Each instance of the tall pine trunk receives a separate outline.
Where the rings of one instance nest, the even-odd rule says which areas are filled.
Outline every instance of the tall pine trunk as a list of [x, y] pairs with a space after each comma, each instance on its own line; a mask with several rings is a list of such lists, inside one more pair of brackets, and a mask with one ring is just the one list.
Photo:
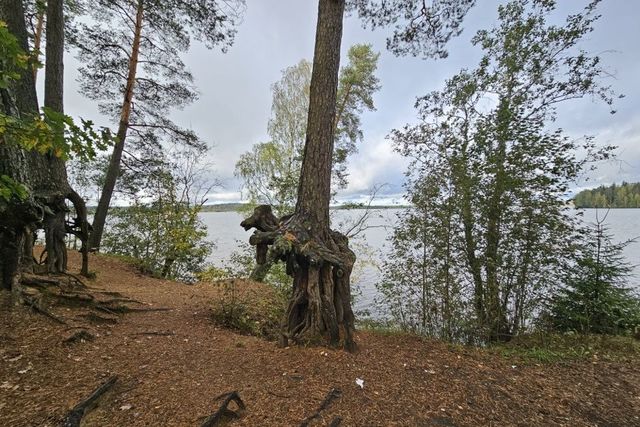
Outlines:
[[269, 206], [258, 206], [253, 215], [240, 224], [246, 229], [253, 228], [257, 230], [249, 241], [257, 247], [257, 264], [264, 264], [268, 258], [286, 261], [288, 274], [293, 277], [293, 288], [283, 324], [283, 333], [281, 345], [287, 345], [290, 339], [296, 342], [314, 341], [322, 337], [328, 338], [332, 347], [340, 343], [340, 326], [344, 330], [344, 348], [352, 352], [356, 347], [352, 334], [354, 329], [354, 315], [351, 307], [350, 276], [356, 255], [348, 248], [348, 238], [330, 229], [329, 210], [331, 195], [331, 176], [336, 110], [336, 103], [343, 19], [345, 0], [320, 0], [319, 4], [306, 139], [296, 207], [293, 215], [278, 219], [274, 217]]
[[94, 216], [93, 225], [93, 229], [91, 233], [89, 247], [95, 249], [99, 249], [104, 229], [109, 208], [117, 180], [120, 174], [120, 166], [128, 130], [133, 98], [139, 58], [139, 52], [142, 33], [144, 9], [143, 4], [143, 0], [138, 0], [137, 5], [134, 33], [128, 69], [128, 74], [121, 111], [118, 129], [116, 136], [116, 142], [110, 160], [104, 184], [96, 211]]
[[331, 180], [332, 158], [334, 143], [336, 111], [336, 100], [339, 74], [340, 54], [344, 8], [344, 0], [320, 0], [319, 5], [318, 17], [310, 91], [307, 131], [295, 214], [306, 217], [316, 232], [329, 233], [329, 208], [331, 196]]
[[[63, 97], [64, 73], [63, 59], [64, 51], [64, 27], [63, 0], [48, 0], [47, 4], [46, 35], [46, 48], [44, 96], [44, 106], [59, 113], [64, 113]], [[52, 273], [64, 272], [67, 267], [67, 254], [65, 238], [66, 234], [65, 225], [66, 208], [65, 201], [70, 190], [67, 177], [66, 168], [63, 160], [54, 156], [47, 155], [45, 159], [56, 180], [56, 186], [60, 189], [59, 193], [51, 195], [48, 204], [55, 207], [49, 213], [45, 214], [45, 220], [44, 224], [47, 256], [47, 270]]]

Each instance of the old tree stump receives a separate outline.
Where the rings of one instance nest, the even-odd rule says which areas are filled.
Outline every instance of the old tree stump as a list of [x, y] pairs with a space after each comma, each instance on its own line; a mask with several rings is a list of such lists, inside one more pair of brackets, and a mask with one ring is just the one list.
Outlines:
[[341, 331], [344, 337], [343, 347], [348, 351], [353, 351], [357, 348], [353, 338], [354, 324], [354, 317], [351, 305], [350, 277], [356, 256], [348, 247], [348, 238], [341, 233], [331, 230], [327, 233], [316, 232], [312, 224], [301, 215], [288, 215], [279, 219], [274, 216], [269, 204], [256, 207], [252, 216], [242, 221], [241, 225], [245, 230], [256, 229], [250, 239], [250, 244], [256, 247], [256, 260], [258, 264], [281, 261], [286, 262], [286, 273], [293, 278], [293, 286], [282, 327], [281, 345], [286, 346], [290, 340], [296, 343], [316, 341], [320, 337], [327, 337], [331, 346], [340, 346]]

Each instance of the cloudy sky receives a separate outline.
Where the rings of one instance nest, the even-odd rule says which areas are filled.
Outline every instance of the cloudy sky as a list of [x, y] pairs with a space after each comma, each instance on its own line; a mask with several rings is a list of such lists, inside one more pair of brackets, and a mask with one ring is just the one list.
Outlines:
[[[181, 125], [192, 128], [210, 145], [215, 174], [222, 184], [208, 199], [212, 203], [241, 201], [241, 183], [233, 175], [236, 160], [255, 143], [265, 141], [271, 102], [270, 86], [280, 78], [282, 70], [303, 58], [312, 59], [317, 7], [317, 0], [247, 0], [247, 9], [233, 46], [226, 54], [195, 44], [184, 58], [194, 75], [200, 94], [199, 100], [183, 111], [176, 111], [171, 117]], [[495, 22], [498, 0], [479, 0], [465, 20], [463, 34], [449, 44], [449, 57], [444, 60], [426, 60], [395, 57], [384, 49], [387, 32], [363, 29], [357, 17], [346, 18], [343, 40], [343, 59], [349, 46], [356, 43], [370, 43], [380, 54], [378, 74], [383, 88], [374, 97], [378, 111], [366, 113], [363, 118], [364, 141], [359, 147], [359, 152], [349, 160], [349, 187], [338, 195], [340, 200], [357, 200], [364, 197], [374, 185], [388, 184], [380, 203], [400, 202], [406, 161], [394, 152], [387, 136], [390, 130], [415, 121], [414, 101], [417, 97], [442, 87], [446, 79], [465, 67], [474, 67], [481, 53], [468, 42], [479, 28], [488, 28]], [[604, 0], [600, 7], [602, 17], [582, 47], [591, 52], [600, 53], [611, 74], [609, 83], [626, 97], [616, 102], [617, 115], [610, 115], [607, 107], [584, 99], [562, 108], [558, 124], [572, 136], [595, 135], [600, 143], [618, 145], [618, 160], [603, 164], [575, 187], [579, 188], [622, 181], [640, 181], [640, 32], [640, 1]], [[70, 55], [66, 65], [66, 109], [69, 114], [93, 119], [100, 124], [109, 124], [99, 118], [95, 105], [77, 93], [76, 72], [78, 64]], [[565, 15], [586, 3], [579, 0], [563, 0], [557, 13]]]

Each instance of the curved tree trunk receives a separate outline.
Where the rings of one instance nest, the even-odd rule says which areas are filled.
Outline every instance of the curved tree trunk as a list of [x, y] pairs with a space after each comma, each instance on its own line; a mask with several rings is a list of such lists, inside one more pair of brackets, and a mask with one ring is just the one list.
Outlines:
[[128, 130], [134, 92], [139, 56], [139, 52], [142, 33], [144, 8], [142, 0], [138, 0], [135, 25], [134, 30], [134, 36], [131, 48], [131, 53], [128, 66], [128, 72], [127, 81], [124, 94], [124, 98], [121, 109], [120, 120], [115, 143], [105, 178], [105, 181], [94, 217], [92, 230], [89, 245], [91, 249], [99, 250], [109, 208], [117, 180], [120, 174], [120, 166]]
[[295, 214], [279, 219], [274, 217], [269, 206], [258, 206], [253, 215], [240, 224], [246, 229], [257, 228], [249, 243], [257, 247], [257, 263], [264, 264], [268, 259], [286, 261], [287, 273], [293, 277], [293, 288], [283, 324], [282, 345], [287, 345], [289, 340], [296, 342], [313, 341], [326, 336], [332, 346], [338, 345], [340, 341], [340, 325], [344, 330], [344, 348], [352, 352], [356, 347], [352, 334], [354, 329], [354, 317], [351, 306], [350, 277], [356, 255], [348, 248], [348, 239], [340, 233], [330, 230], [329, 213], [331, 176], [342, 26], [345, 0], [320, 0], [319, 5], [306, 140]]

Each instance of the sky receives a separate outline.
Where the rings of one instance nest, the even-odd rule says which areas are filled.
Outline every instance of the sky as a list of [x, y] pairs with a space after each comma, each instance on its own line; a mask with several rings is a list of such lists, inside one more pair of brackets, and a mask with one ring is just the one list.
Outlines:
[[[234, 177], [234, 166], [239, 157], [256, 143], [267, 141], [267, 127], [271, 106], [271, 85], [280, 79], [282, 70], [304, 59], [312, 60], [317, 10], [317, 0], [247, 0], [247, 7], [233, 46], [225, 54], [194, 42], [182, 59], [193, 72], [200, 99], [183, 110], [172, 112], [171, 118], [178, 124], [196, 131], [210, 146], [210, 161], [213, 166], [212, 174], [221, 184], [209, 194], [208, 203], [241, 202], [241, 181]], [[373, 186], [384, 185], [377, 198], [377, 204], [402, 203], [402, 186], [408, 161], [393, 151], [392, 143], [387, 137], [391, 130], [416, 121], [415, 98], [443, 87], [445, 81], [463, 68], [473, 68], [482, 54], [469, 41], [477, 30], [490, 27], [496, 21], [498, 0], [477, 0], [477, 4], [465, 18], [463, 34], [448, 44], [449, 57], [445, 59], [425, 60], [409, 57], [396, 57], [385, 49], [385, 41], [390, 32], [383, 29], [373, 31], [363, 28], [359, 19], [353, 16], [346, 18], [342, 44], [342, 63], [350, 46], [357, 43], [370, 43], [380, 53], [378, 73], [382, 88], [373, 98], [378, 110], [364, 113], [362, 119], [363, 141], [348, 162], [349, 186], [338, 193], [337, 201], [365, 201]], [[640, 1], [606, 0], [600, 6], [601, 18], [580, 47], [600, 55], [610, 74], [606, 82], [625, 97], [615, 102], [616, 114], [611, 115], [607, 106], [589, 99], [575, 101], [562, 107], [556, 124], [573, 137], [593, 135], [598, 143], [618, 145], [617, 159], [599, 165], [598, 169], [585, 175], [575, 186], [575, 190], [623, 181], [640, 182], [640, 28], [637, 21], [640, 11]], [[101, 125], [114, 125], [99, 116], [95, 103], [78, 94], [77, 73], [78, 64], [72, 53], [67, 55], [65, 73], [67, 114], [92, 120]], [[585, 0], [562, 0], [556, 16], [562, 17], [581, 8]]]

